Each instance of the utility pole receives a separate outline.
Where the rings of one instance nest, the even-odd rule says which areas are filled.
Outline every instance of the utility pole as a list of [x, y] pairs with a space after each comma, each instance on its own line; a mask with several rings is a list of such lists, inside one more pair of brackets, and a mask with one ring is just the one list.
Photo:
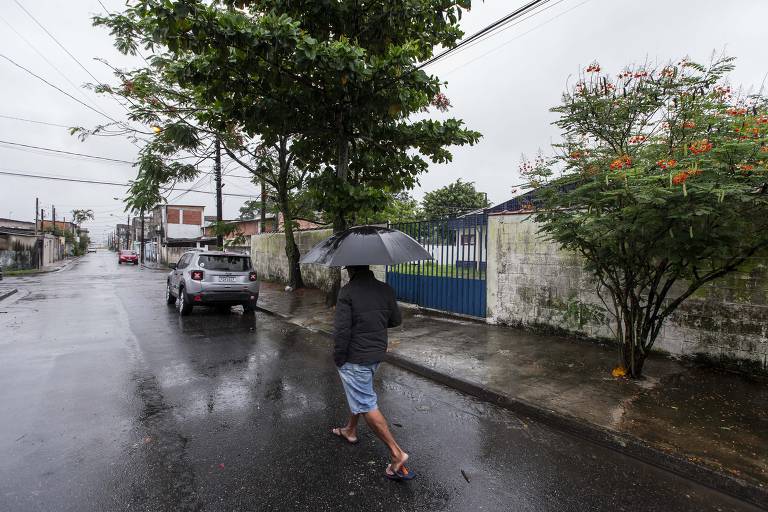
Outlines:
[[143, 207], [140, 211], [141, 218], [140, 227], [141, 231], [140, 238], [140, 260], [142, 266], [144, 264], [145, 254], [145, 225], [144, 210]]
[[52, 232], [54, 235], [55, 237], [56, 229], [56, 212], [55, 207], [56, 206], [52, 205]]
[[39, 245], [38, 268], [44, 267], [44, 228], [43, 230], [44, 222], [44, 209], [40, 209], [41, 227], [41, 231], [42, 237], [40, 238]]
[[128, 214], [127, 219], [126, 240], [126, 244], [125, 248], [126, 250], [130, 250], [130, 233], [131, 229], [130, 218], [130, 214]]
[[37, 237], [38, 233], [38, 229], [39, 211], [39, 198], [36, 198], [35, 215], [35, 234]]
[[262, 177], [260, 185], [261, 190], [260, 213], [260, 233], [264, 233], [266, 229], [266, 194], [265, 181]]
[[217, 136], [215, 143], [215, 166], [214, 168], [216, 184], [216, 204], [217, 212], [216, 210], [217, 228], [217, 246], [223, 250], [223, 236], [220, 231], [223, 218], [222, 209], [222, 188], [221, 165], [221, 148], [219, 139]]

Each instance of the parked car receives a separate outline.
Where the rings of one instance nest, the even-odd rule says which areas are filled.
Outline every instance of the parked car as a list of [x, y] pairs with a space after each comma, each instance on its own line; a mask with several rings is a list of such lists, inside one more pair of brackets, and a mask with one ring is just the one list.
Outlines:
[[87, 246], [87, 253], [95, 253], [97, 252], [97, 248], [95, 245], [91, 244]]
[[241, 305], [247, 313], [255, 310], [258, 298], [260, 284], [252, 267], [251, 260], [247, 255], [224, 251], [189, 251], [182, 255], [177, 264], [173, 264], [167, 277], [166, 302], [170, 305], [177, 304], [180, 315], [188, 315], [196, 305], [201, 305], [228, 308], [234, 305]]
[[119, 250], [119, 256], [118, 260], [119, 264], [126, 263], [132, 263], [135, 265], [139, 265], [139, 260], [138, 256], [136, 252], [131, 250]]

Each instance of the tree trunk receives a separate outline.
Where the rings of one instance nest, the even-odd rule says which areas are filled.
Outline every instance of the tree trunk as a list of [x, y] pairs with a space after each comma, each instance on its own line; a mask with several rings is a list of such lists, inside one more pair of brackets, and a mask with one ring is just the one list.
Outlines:
[[623, 315], [623, 325], [618, 326], [618, 331], [620, 336], [619, 343], [621, 359], [623, 365], [628, 375], [632, 378], [638, 378], [642, 377], [642, 372], [646, 356], [646, 352], [643, 348], [650, 345], [642, 337], [645, 331], [642, 327], [642, 315], [630, 308], [625, 308]]
[[[349, 165], [349, 141], [346, 132], [344, 115], [340, 111], [338, 119], [338, 127], [339, 129], [337, 142], [338, 158], [336, 173], [336, 178], [346, 183]], [[331, 307], [335, 306], [341, 286], [341, 272], [339, 268], [333, 267], [330, 269], [331, 277], [331, 288], [326, 296], [326, 306]], [[337, 211], [334, 216], [333, 223], [333, 232], [337, 233], [347, 229], [347, 221], [343, 211]]]
[[300, 259], [301, 255], [295, 240], [293, 229], [293, 220], [287, 199], [280, 193], [281, 211], [283, 211], [285, 243], [285, 250], [288, 261], [288, 285], [295, 289], [304, 287], [300, 264]]
[[280, 142], [278, 158], [280, 169], [280, 173], [278, 181], [279, 186], [277, 191], [280, 204], [280, 210], [283, 215], [285, 242], [285, 249], [289, 268], [288, 285], [294, 289], [303, 288], [304, 286], [300, 264], [300, 252], [296, 243], [293, 230], [293, 214], [288, 194], [288, 186], [289, 170], [287, 143], [287, 138], [283, 138]]

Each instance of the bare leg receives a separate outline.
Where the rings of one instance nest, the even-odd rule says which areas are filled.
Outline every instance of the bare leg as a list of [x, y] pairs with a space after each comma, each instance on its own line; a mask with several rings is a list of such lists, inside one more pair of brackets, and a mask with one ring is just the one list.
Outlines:
[[357, 427], [359, 419], [360, 414], [351, 414], [348, 422], [346, 426], [342, 429], [350, 440], [357, 438]]
[[333, 433], [345, 437], [349, 442], [353, 443], [357, 441], [357, 427], [359, 419], [360, 414], [351, 414], [348, 422], [346, 426], [338, 428], [333, 429]]
[[391, 468], [393, 472], [398, 471], [408, 458], [408, 454], [403, 451], [397, 443], [389, 430], [386, 419], [377, 408], [367, 413], [364, 413], [365, 419], [369, 426], [374, 432], [387, 446], [390, 452], [392, 461]]

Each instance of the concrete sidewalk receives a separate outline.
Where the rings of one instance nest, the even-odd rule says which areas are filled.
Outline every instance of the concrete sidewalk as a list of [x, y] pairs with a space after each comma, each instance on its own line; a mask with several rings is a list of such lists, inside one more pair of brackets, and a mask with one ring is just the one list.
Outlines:
[[[391, 331], [388, 361], [467, 393], [531, 416], [595, 441], [763, 506], [768, 502], [768, 384], [730, 373], [687, 365], [663, 357], [655, 357], [646, 364], [646, 378], [639, 381], [612, 378], [610, 371], [618, 362], [615, 348], [573, 339], [535, 334], [524, 330], [489, 325], [479, 322], [422, 314], [418, 308], [404, 307], [404, 325]], [[334, 310], [324, 307], [324, 293], [308, 288], [285, 293], [283, 285], [263, 282], [259, 300], [260, 307], [297, 325], [331, 335]]]

